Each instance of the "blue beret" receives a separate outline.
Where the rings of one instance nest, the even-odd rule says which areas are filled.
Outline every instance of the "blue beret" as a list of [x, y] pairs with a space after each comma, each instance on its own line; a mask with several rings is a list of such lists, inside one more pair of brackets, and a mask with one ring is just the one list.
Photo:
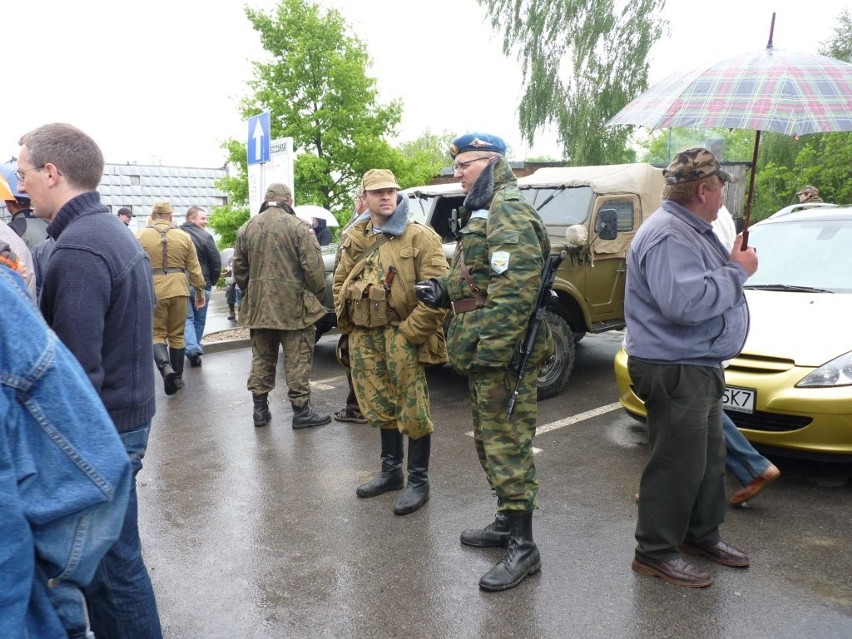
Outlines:
[[455, 158], [458, 154], [469, 151], [483, 151], [496, 152], [504, 155], [506, 151], [506, 144], [503, 139], [497, 136], [481, 132], [470, 132], [456, 138], [452, 143], [449, 150], [452, 157]]

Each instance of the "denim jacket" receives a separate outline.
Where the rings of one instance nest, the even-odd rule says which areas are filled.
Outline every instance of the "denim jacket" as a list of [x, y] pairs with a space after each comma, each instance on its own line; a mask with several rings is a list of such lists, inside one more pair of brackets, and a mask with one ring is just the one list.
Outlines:
[[120, 534], [132, 479], [130, 464], [116, 429], [79, 363], [47, 326], [33, 306], [20, 278], [6, 267], [0, 269], [0, 307], [4, 312], [0, 325], [0, 635], [3, 639], [90, 637], [85, 602], [79, 588], [91, 580], [102, 557]]

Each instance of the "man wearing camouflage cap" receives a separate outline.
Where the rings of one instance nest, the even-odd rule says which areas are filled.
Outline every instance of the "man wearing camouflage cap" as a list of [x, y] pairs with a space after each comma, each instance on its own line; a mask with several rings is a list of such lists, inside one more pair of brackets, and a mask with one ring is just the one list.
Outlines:
[[637, 393], [646, 405], [650, 456], [642, 474], [633, 571], [678, 585], [693, 588], [711, 586], [712, 576], [680, 554], [700, 555], [725, 566], [744, 567], [750, 563], [744, 552], [720, 540], [719, 528], [725, 513], [725, 446], [721, 417], [725, 383], [722, 362], [735, 356], [744, 344], [748, 327], [748, 311], [743, 290], [744, 281], [757, 270], [757, 257], [753, 248], [742, 249], [743, 237], [738, 236], [730, 253], [721, 243], [711, 227], [724, 201], [725, 184], [737, 179], [725, 172], [710, 150], [695, 148], [680, 152], [664, 172], [666, 180], [661, 206], [639, 229], [629, 249], [625, 297], [626, 347], [630, 376]]
[[449, 276], [418, 283], [418, 295], [427, 304], [452, 307], [455, 315], [447, 334], [449, 360], [455, 370], [468, 376], [476, 449], [480, 463], [497, 498], [497, 512], [494, 522], [481, 529], [464, 530], [460, 542], [475, 547], [507, 547], [507, 555], [479, 580], [480, 589], [495, 591], [514, 587], [541, 567], [540, 555], [532, 536], [532, 518], [538, 487], [532, 449], [537, 420], [536, 385], [538, 367], [552, 352], [552, 337], [547, 323], [542, 323], [532, 355], [522, 377], [512, 420], [507, 420], [507, 404], [517, 378], [516, 364], [529, 318], [534, 311], [538, 289], [550, 245], [545, 226], [535, 210], [520, 193], [515, 177], [505, 157], [506, 145], [500, 137], [485, 133], [468, 133], [455, 139], [450, 148], [456, 176], [465, 192], [461, 233]]
[[819, 196], [819, 190], [815, 187], [811, 185], [806, 185], [796, 193], [800, 203], [816, 202], [820, 203], [824, 201]]
[[293, 410], [292, 429], [299, 429], [322, 425], [331, 421], [330, 415], [317, 413], [311, 405], [309, 377], [312, 366], [316, 331], [314, 323], [326, 313], [322, 302], [325, 290], [324, 269], [320, 247], [308, 224], [297, 217], [291, 205], [292, 193], [286, 185], [274, 182], [267, 188], [260, 212], [238, 228], [232, 266], [233, 277], [243, 293], [239, 317], [240, 323], [250, 329], [252, 349], [252, 364], [247, 386], [253, 397], [253, 419], [255, 427], [264, 427], [272, 420], [267, 396], [275, 386], [275, 375], [279, 346], [283, 347], [285, 375], [288, 387], [288, 396]]

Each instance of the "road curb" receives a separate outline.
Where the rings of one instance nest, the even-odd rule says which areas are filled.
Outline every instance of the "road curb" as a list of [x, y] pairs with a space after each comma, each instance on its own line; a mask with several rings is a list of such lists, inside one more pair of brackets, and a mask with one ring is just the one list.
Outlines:
[[250, 339], [238, 339], [236, 340], [227, 340], [206, 344], [202, 342], [202, 346], [204, 354], [209, 354], [233, 350], [250, 347], [251, 343]]

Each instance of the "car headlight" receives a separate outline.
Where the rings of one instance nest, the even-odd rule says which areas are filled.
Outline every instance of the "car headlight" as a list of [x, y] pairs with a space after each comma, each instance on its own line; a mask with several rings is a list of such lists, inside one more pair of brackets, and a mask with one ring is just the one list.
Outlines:
[[852, 385], [852, 351], [834, 359], [821, 366], [797, 383], [795, 387], [831, 387]]

